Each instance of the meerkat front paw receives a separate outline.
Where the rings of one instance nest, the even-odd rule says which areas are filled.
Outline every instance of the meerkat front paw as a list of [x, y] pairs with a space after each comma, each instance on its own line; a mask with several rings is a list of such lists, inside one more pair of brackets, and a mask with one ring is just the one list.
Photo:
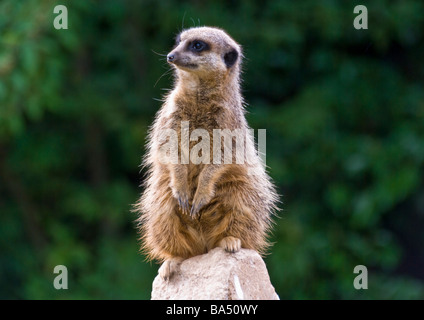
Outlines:
[[177, 188], [171, 187], [172, 192], [173, 196], [177, 201], [180, 209], [183, 214], [189, 214], [189, 194], [187, 190], [188, 189], [187, 187], [183, 187]]
[[224, 238], [219, 242], [219, 247], [223, 248], [226, 251], [232, 253], [238, 252], [241, 248], [241, 240], [237, 238], [230, 236], [228, 236]]
[[160, 268], [159, 267], [158, 273], [161, 278], [166, 281], [170, 279], [172, 275], [176, 272], [179, 267], [180, 263], [184, 260], [181, 258], [172, 258], [174, 259], [169, 259], [164, 261]]
[[213, 192], [201, 192], [197, 189], [195, 196], [194, 196], [190, 212], [190, 216], [195, 219], [199, 214], [200, 210], [207, 204], [210, 202], [213, 197]]
[[189, 214], [189, 199], [188, 194], [184, 192], [180, 192], [176, 191], [175, 194], [173, 191], [174, 197], [177, 201], [180, 209], [183, 214]]

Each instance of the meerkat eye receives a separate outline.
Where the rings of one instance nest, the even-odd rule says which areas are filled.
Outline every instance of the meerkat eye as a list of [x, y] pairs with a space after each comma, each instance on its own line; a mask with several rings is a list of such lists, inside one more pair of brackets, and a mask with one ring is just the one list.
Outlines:
[[201, 43], [197, 41], [193, 43], [193, 48], [198, 51], [200, 51], [203, 47], [202, 43]]
[[208, 46], [205, 42], [198, 40], [194, 40], [190, 45], [190, 47], [191, 51], [198, 52], [200, 52], [205, 50], [209, 47]]

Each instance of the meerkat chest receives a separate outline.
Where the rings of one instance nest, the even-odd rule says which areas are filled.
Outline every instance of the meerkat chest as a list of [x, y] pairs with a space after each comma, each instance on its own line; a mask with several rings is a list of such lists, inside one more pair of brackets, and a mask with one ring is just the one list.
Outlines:
[[188, 106], [188, 107], [177, 109], [173, 114], [171, 119], [173, 127], [180, 127], [184, 123], [187, 127], [187, 123], [190, 130], [202, 129], [211, 132], [215, 129], [225, 127], [224, 121], [222, 120], [223, 114], [222, 108], [218, 106], [209, 106], [205, 108], [194, 106]]

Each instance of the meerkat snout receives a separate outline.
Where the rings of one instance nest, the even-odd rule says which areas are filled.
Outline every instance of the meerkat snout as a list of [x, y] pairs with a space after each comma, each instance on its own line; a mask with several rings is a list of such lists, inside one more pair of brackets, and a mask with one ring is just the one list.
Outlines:
[[173, 61], [175, 58], [175, 54], [173, 53], [169, 54], [168, 53], [167, 60], [169, 62], [173, 62]]

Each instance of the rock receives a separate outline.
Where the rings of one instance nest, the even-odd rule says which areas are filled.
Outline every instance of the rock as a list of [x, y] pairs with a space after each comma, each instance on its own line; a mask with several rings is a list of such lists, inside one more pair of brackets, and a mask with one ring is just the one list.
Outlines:
[[153, 282], [152, 300], [263, 300], [278, 300], [279, 298], [272, 285], [264, 262], [260, 256], [255, 250], [243, 249], [236, 253], [228, 253], [220, 248], [215, 248], [208, 253], [203, 255], [193, 257], [182, 262], [179, 269], [172, 276], [170, 280], [165, 281], [158, 275]]

